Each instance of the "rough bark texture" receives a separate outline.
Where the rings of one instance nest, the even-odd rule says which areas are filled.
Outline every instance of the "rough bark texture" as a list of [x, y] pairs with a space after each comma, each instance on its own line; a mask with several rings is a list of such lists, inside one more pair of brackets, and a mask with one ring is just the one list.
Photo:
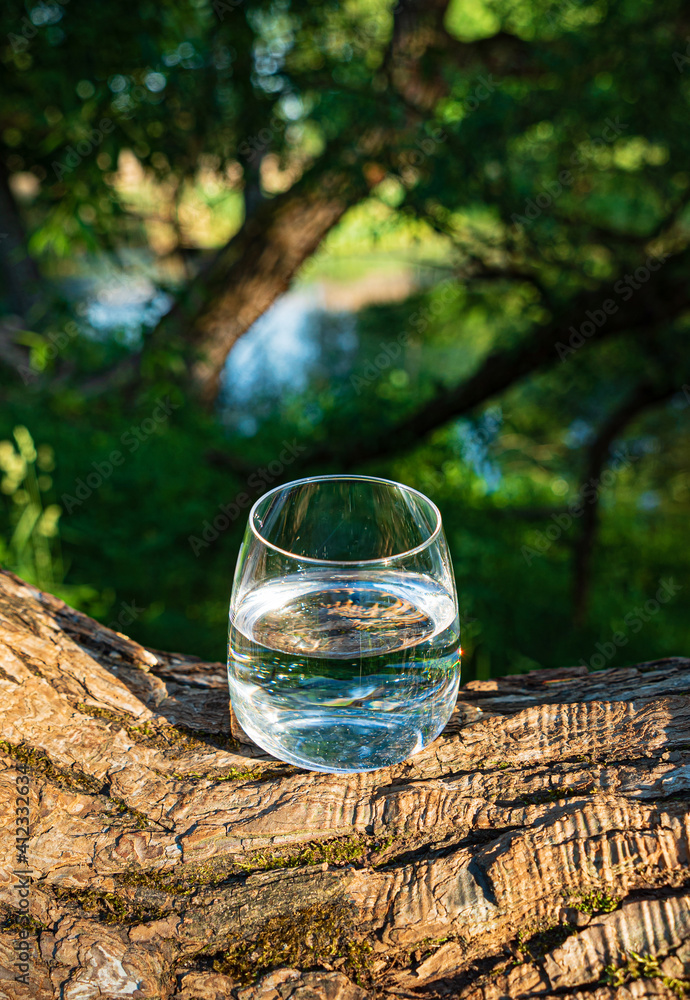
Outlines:
[[[450, 993], [463, 998], [586, 996], [596, 1000], [681, 994], [690, 975], [690, 886], [688, 879], [690, 768], [690, 660], [678, 658], [592, 674], [579, 667], [469, 684], [461, 691], [456, 713], [440, 739], [397, 768], [348, 777], [308, 773], [269, 759], [230, 722], [224, 667], [145, 649], [7, 574], [0, 574], [0, 771], [2, 822], [0, 997], [73, 1000], [125, 997], [173, 1000], [366, 1000], [367, 996], [431, 997]], [[25, 862], [14, 836], [18, 790], [28, 785], [30, 830]], [[29, 922], [19, 914], [23, 868], [31, 869]], [[25, 933], [29, 985], [17, 981], [17, 947]]]

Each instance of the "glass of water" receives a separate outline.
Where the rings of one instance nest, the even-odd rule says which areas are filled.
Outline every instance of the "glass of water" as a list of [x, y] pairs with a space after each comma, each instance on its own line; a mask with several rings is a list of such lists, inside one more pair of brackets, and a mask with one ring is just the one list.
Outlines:
[[437, 507], [420, 492], [392, 481], [362, 476], [336, 475], [299, 480], [270, 490], [254, 504], [238, 560], [230, 607], [228, 670], [232, 706], [241, 727], [253, 741], [279, 759], [312, 770], [343, 773], [371, 770], [400, 762], [429, 744], [446, 725], [455, 704], [459, 682], [459, 622], [452, 566]]

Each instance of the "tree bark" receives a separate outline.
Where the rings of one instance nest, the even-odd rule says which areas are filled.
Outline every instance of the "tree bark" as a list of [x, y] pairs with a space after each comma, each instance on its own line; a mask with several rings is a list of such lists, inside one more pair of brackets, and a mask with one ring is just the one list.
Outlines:
[[[177, 346], [195, 355], [191, 363], [191, 385], [197, 396], [208, 406], [217, 398], [224, 362], [235, 343], [288, 287], [304, 262], [308, 260], [345, 212], [362, 200], [395, 160], [395, 149], [405, 131], [397, 121], [392, 125], [389, 100], [382, 98], [380, 120], [369, 125], [364, 134], [358, 125], [337, 140], [318, 163], [285, 194], [261, 201], [241, 229], [192, 282], [171, 312], [158, 323], [148, 349], [161, 348], [164, 353]], [[535, 74], [535, 60], [524, 42], [504, 34], [466, 45], [451, 37], [442, 25], [449, 0], [401, 0], [394, 11], [394, 27], [384, 63], [395, 100], [412, 116], [416, 127], [431, 115], [435, 104], [448, 88], [443, 59], [454, 64], [484, 68], [500, 73]]]
[[191, 282], [188, 289], [170, 313], [163, 318], [154, 332], [149, 348], [169, 350], [178, 342], [194, 354], [191, 366], [191, 388], [205, 404], [211, 404], [216, 397], [225, 360], [233, 345], [288, 287], [299, 268], [315, 251], [325, 236], [350, 206], [360, 200], [367, 192], [367, 184], [359, 167], [350, 171], [334, 170], [317, 177], [308, 175], [287, 193], [263, 202], [238, 233]]
[[[270, 199], [261, 199], [240, 230], [191, 283], [172, 311], [159, 322], [149, 345], [169, 350], [176, 342], [195, 355], [191, 367], [191, 388], [204, 404], [210, 405], [218, 395], [223, 367], [234, 344], [289, 286], [301, 266], [312, 256], [324, 238], [348, 210], [366, 196], [371, 185], [366, 178], [366, 163], [387, 150], [392, 139], [390, 123], [383, 120], [364, 142], [361, 130], [339, 139], [340, 152], [332, 149], [286, 193]], [[404, 0], [394, 15], [394, 29], [386, 59], [392, 62], [403, 55], [412, 38], [416, 39], [415, 60], [437, 43], [437, 31], [428, 36], [422, 28], [428, 19], [423, 4]], [[434, 0], [433, 23], [441, 19], [449, 0]]]
[[141, 1000], [363, 1000], [374, 995], [434, 997], [449, 993], [474, 1000], [524, 996], [672, 996], [673, 981], [690, 977], [690, 891], [687, 887], [690, 779], [690, 659], [674, 658], [590, 675], [583, 666], [470, 683], [461, 692], [452, 721], [434, 744], [398, 767], [350, 777], [310, 773], [276, 762], [250, 743], [230, 717], [224, 665], [146, 649], [3, 572], [0, 576], [0, 746], [2, 825], [0, 995], [5, 1000], [82, 1000], [129, 997]]

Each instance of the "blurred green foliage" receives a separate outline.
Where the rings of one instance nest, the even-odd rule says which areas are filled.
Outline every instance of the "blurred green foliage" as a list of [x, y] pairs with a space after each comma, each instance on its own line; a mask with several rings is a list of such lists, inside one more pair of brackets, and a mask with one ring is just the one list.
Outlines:
[[[650, 304], [659, 316], [655, 329], [608, 337], [535, 369], [399, 453], [361, 464], [360, 471], [400, 479], [428, 493], [441, 507], [454, 561], [464, 622], [465, 678], [585, 662], [597, 668], [689, 651], [690, 359], [684, 251], [690, 243], [689, 73], [682, 62], [688, 15], [680, 1], [452, 0], [443, 17], [443, 43], [390, 68], [394, 6], [385, 0], [155, 3], [93, 5], [44, 1], [7, 4], [0, 14], [0, 159], [46, 288], [31, 299], [14, 342], [24, 349], [23, 376], [10, 362], [2, 367], [0, 537], [5, 565], [153, 646], [223, 659], [228, 598], [246, 511], [201, 548], [190, 543], [239, 493], [248, 492], [252, 468], [270, 465], [289, 440], [322, 456], [315, 471], [338, 471], [328, 443], [362, 439], [390, 428], [472, 375], [489, 357], [562, 320], [562, 343], [587, 319], [575, 304], [584, 293], [627, 301], [615, 284], [660, 251], [678, 256], [662, 266], [673, 291]], [[337, 314], [316, 316], [319, 356], [298, 388], [259, 389], [247, 408], [253, 431], [197, 407], [180, 386], [177, 353], [142, 362], [146, 382], [98, 389], [97, 377], [147, 344], [148, 330], [94, 329], [84, 308], [83, 279], [106, 262], [116, 275], [147, 274], [165, 294], [178, 295], [214, 249], [238, 231], [254, 196], [274, 197], [310, 169], [326, 173], [334, 164], [368, 172], [370, 195], [351, 209], [303, 271], [302, 282], [348, 283], [397, 261], [414, 274], [414, 287], [402, 301], [365, 304], [355, 315], [356, 351], [336, 357]], [[674, 378], [667, 400], [633, 415], [616, 437], [601, 472], [612, 469], [616, 448], [629, 458], [601, 491], [587, 617], [574, 620], [573, 568], [583, 520], [566, 515], [587, 477], [589, 449], [599, 430], [639, 383], [662, 382]], [[643, 609], [668, 577], [683, 589], [652, 613]], [[10, 280], [2, 280], [2, 313], [16, 315]], [[653, 281], [634, 292], [647, 305]], [[270, 482], [292, 478], [290, 465]]]
[[12, 505], [8, 519], [12, 528], [11, 534], [3, 546], [2, 559], [16, 567], [19, 573], [36, 581], [40, 586], [50, 589], [61, 582], [62, 572], [60, 556], [55, 550], [54, 541], [58, 534], [58, 525], [61, 509], [56, 503], [44, 507], [42, 494], [51, 488], [52, 481], [48, 473], [54, 469], [53, 450], [48, 446], [42, 446], [39, 453], [27, 428], [21, 425], [14, 428], [12, 440], [0, 441], [0, 467], [3, 473], [0, 488]]

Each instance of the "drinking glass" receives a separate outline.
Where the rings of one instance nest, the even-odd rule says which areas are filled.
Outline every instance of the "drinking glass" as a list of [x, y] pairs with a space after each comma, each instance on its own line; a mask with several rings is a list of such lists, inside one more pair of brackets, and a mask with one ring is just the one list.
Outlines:
[[306, 478], [270, 490], [253, 505], [237, 563], [230, 608], [228, 668], [232, 707], [242, 728], [253, 741], [279, 759], [311, 770], [341, 773], [367, 771], [399, 763], [429, 744], [446, 725], [458, 695], [460, 660], [458, 608], [451, 562], [437, 507], [419, 491], [392, 481], [355, 474]]

